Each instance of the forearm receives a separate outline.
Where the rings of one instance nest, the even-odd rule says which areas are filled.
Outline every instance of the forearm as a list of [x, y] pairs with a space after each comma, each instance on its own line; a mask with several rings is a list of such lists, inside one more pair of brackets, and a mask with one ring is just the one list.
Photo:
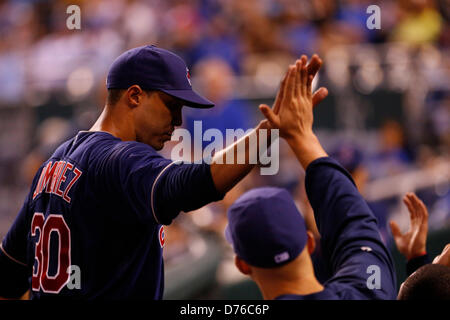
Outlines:
[[328, 156], [315, 135], [312, 132], [301, 136], [297, 135], [286, 140], [300, 163], [305, 170], [311, 162], [319, 158]]
[[[271, 139], [271, 132], [266, 122], [261, 122], [257, 127], [234, 143], [215, 154], [211, 163], [211, 174], [217, 191], [221, 193], [226, 193], [252, 170], [259, 161], [258, 156], [263, 152], [262, 148], [269, 147]], [[260, 134], [267, 134], [266, 146], [260, 146]], [[265, 130], [264, 133], [260, 130]]]

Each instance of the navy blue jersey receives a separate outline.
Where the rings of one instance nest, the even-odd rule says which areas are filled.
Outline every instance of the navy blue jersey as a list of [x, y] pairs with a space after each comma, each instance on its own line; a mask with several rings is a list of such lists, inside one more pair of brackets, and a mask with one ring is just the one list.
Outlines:
[[349, 173], [330, 157], [316, 159], [307, 167], [305, 182], [308, 197], [314, 212], [315, 218], [321, 237], [321, 250], [323, 259], [332, 275], [330, 279], [324, 283], [324, 291], [308, 295], [283, 295], [276, 299], [320, 300], [327, 299], [349, 299], [353, 300], [366, 299], [396, 299], [396, 275], [391, 255], [381, 239], [378, 228], [376, 219], [363, 198], [359, 193]]
[[[0, 296], [17, 296], [31, 288], [31, 298], [66, 297], [89, 299], [98, 298], [114, 299], [119, 298], [141, 298], [158, 299], [162, 298], [164, 283], [164, 271], [162, 255], [165, 240], [163, 225], [167, 225], [182, 211], [187, 212], [224, 197], [216, 191], [208, 164], [178, 164], [162, 157], [151, 147], [142, 143], [131, 141], [125, 142], [105, 132], [92, 132], [82, 131], [72, 139], [62, 144], [37, 172], [26, 200], [15, 221], [2, 243], [0, 254]], [[80, 276], [80, 285], [76, 288], [76, 279], [71, 277]]]

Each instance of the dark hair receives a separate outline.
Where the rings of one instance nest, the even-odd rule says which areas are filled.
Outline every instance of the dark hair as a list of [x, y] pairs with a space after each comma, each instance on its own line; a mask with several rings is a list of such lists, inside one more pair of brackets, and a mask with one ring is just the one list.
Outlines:
[[120, 99], [125, 90], [126, 89], [108, 89], [107, 102], [108, 105], [112, 106], [116, 104]]
[[450, 300], [450, 267], [437, 264], [428, 264], [420, 268], [405, 280], [399, 293], [398, 298], [400, 300]]
[[[108, 105], [113, 106], [118, 102], [123, 94], [126, 90], [127, 89], [108, 89], [107, 102]], [[142, 91], [146, 92], [149, 96], [153, 90], [144, 90]]]

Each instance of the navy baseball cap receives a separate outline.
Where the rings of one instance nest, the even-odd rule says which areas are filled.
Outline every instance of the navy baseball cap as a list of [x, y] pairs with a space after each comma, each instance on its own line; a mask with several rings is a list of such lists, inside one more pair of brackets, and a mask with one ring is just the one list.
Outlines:
[[349, 142], [345, 142], [338, 145], [330, 152], [330, 156], [339, 162], [347, 171], [351, 173], [359, 167], [363, 163], [364, 157], [362, 152], [357, 145]]
[[192, 89], [189, 71], [184, 61], [177, 55], [167, 50], [152, 45], [148, 45], [131, 49], [123, 53], [113, 62], [108, 73], [106, 85], [108, 89], [127, 89], [133, 85], [138, 85], [145, 90], [156, 90], [161, 91], [184, 101], [186, 106], [197, 108], [209, 108], [214, 106], [214, 103], [199, 95]]
[[271, 268], [283, 265], [295, 259], [303, 250], [307, 242], [306, 226], [302, 216], [288, 191], [284, 189], [272, 187], [264, 187], [251, 190], [245, 193], [232, 204], [228, 211], [228, 224], [225, 231], [225, 237], [232, 245], [237, 256], [252, 266], [264, 268]]

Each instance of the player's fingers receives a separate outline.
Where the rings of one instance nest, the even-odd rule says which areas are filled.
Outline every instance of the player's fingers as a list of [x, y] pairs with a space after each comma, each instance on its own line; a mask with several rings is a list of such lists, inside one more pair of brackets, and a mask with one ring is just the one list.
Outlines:
[[428, 228], [428, 212], [426, 207], [424, 203], [419, 199], [417, 199], [417, 204], [420, 209], [417, 210], [417, 219], [419, 226], [421, 229], [422, 230], [427, 230]]
[[414, 217], [417, 219], [421, 217], [422, 216], [421, 214], [422, 208], [420, 205], [418, 197], [413, 193], [409, 193], [408, 195], [408, 199], [409, 199], [414, 209]]
[[313, 105], [314, 107], [320, 103], [322, 101], [328, 96], [328, 91], [325, 87], [321, 87], [314, 93], [312, 99]]
[[306, 87], [302, 84], [306, 83], [305, 80], [306, 78], [306, 82], [308, 78], [307, 75], [307, 68], [308, 58], [306, 55], [302, 55], [301, 58], [302, 66], [301, 64], [300, 75], [300, 93], [303, 95], [307, 94], [306, 93]]
[[297, 98], [300, 97], [301, 91], [301, 77], [300, 73], [303, 62], [303, 61], [304, 60], [300, 59], [296, 61], [295, 83], [295, 95]]
[[317, 54], [313, 54], [309, 63], [308, 64], [307, 68], [308, 70], [308, 75], [310, 75], [315, 76], [316, 74], [319, 70], [322, 65], [322, 61]]
[[280, 84], [280, 86], [274, 105], [273, 112], [276, 114], [278, 114], [281, 104], [285, 90], [287, 79], [289, 72], [286, 72]]
[[289, 68], [289, 72], [285, 89], [286, 90], [283, 97], [283, 100], [291, 101], [292, 100], [294, 95], [295, 77], [295, 73], [296, 67], [291, 65]]
[[403, 201], [407, 207], [408, 211], [409, 211], [410, 217], [412, 217], [414, 210], [414, 208], [409, 198], [407, 197], [409, 196], [405, 196], [403, 199]]
[[262, 104], [258, 106], [260, 110], [266, 118], [272, 125], [272, 126], [279, 127], [279, 120], [275, 113], [273, 111], [268, 105]]
[[305, 67], [307, 64], [308, 57], [307, 56], [303, 54], [301, 57], [301, 58], [302, 63]]
[[415, 209], [417, 217], [421, 217], [422, 215], [422, 207], [421, 207], [419, 198], [413, 193], [410, 193], [409, 196], [409, 198], [411, 202]]
[[322, 64], [322, 60], [315, 54], [314, 54], [311, 59], [307, 67], [307, 71], [308, 75], [309, 76], [312, 76], [312, 80], [309, 79], [309, 77], [308, 78], [308, 82], [312, 82], [314, 78], [319, 70]]
[[428, 211], [426, 206], [423, 201], [419, 199], [419, 205], [422, 209], [421, 211], [424, 218], [428, 218]]
[[389, 223], [392, 234], [394, 238], [394, 239], [398, 238], [402, 236], [402, 234], [399, 227], [396, 222], [392, 221], [389, 222]]
[[306, 76], [308, 77], [307, 86], [306, 88], [307, 92], [307, 96], [310, 97], [311, 97], [312, 93], [312, 89], [311, 86], [313, 78], [313, 76], [311, 75]]
[[303, 64], [302, 63], [301, 72], [301, 92], [302, 96], [306, 96], [307, 88], [306, 90], [307, 84], [307, 70], [305, 65]]
[[414, 229], [418, 227], [420, 227], [421, 221], [421, 220], [419, 216], [417, 208], [414, 206], [413, 201], [411, 198], [411, 193], [409, 193], [404, 197], [404, 201], [408, 209], [410, 216], [410, 229]]
[[422, 200], [421, 200], [413, 193], [411, 193], [411, 199], [415, 207], [416, 208], [419, 216], [424, 217], [428, 216], [427, 208], [426, 207]]
[[450, 267], [450, 244], [447, 244], [444, 249], [440, 255], [436, 256], [432, 263], [435, 264], [440, 264], [445, 265]]

